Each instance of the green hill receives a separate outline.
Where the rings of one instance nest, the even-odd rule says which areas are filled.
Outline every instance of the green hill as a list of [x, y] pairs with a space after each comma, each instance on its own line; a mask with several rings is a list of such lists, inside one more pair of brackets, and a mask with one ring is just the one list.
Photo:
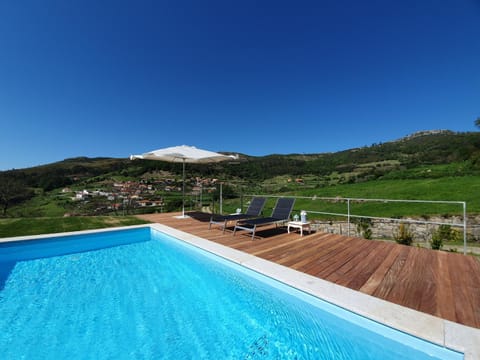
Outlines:
[[[475, 132], [457, 133], [445, 130], [416, 133], [399, 140], [331, 153], [274, 155], [257, 157], [241, 154], [238, 162], [206, 165], [189, 165], [187, 184], [190, 189], [195, 177], [222, 179], [225, 183], [223, 197], [234, 197], [242, 193], [287, 193], [301, 195], [368, 197], [419, 199], [460, 200], [469, 202], [469, 211], [480, 212], [476, 199], [480, 174], [480, 133]], [[0, 205], [7, 209], [3, 214], [10, 216], [57, 216], [67, 212], [75, 212], [75, 205], [60, 195], [60, 189], [67, 187], [78, 190], [112, 187], [115, 182], [133, 181], [158, 182], [160, 178], [170, 182], [173, 192], [159, 191], [154, 196], [170, 197], [171, 209], [178, 205], [178, 193], [174, 195], [180, 180], [181, 165], [164, 162], [106, 158], [91, 158], [79, 157], [37, 167], [0, 172]], [[90, 201], [89, 206], [96, 210], [101, 206]]]

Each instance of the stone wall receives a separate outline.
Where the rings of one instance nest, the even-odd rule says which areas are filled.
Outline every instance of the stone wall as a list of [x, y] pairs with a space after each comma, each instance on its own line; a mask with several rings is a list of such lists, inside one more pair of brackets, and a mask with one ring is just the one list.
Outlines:
[[[463, 217], [454, 217], [439, 217], [417, 218], [407, 218], [395, 220], [372, 220], [370, 227], [373, 239], [385, 239], [392, 240], [399, 227], [403, 219], [406, 224], [410, 220], [423, 222], [426, 221], [430, 223], [411, 223], [409, 225], [410, 231], [414, 233], [414, 242], [430, 242], [433, 233], [440, 226], [432, 223], [463, 224]], [[362, 235], [358, 232], [356, 224], [352, 223], [348, 225], [347, 221], [323, 221], [315, 220], [312, 226], [316, 231], [362, 237]], [[467, 240], [480, 240], [480, 216], [472, 216], [467, 218]], [[453, 229], [459, 232], [460, 239], [463, 239], [463, 226], [452, 226]]]

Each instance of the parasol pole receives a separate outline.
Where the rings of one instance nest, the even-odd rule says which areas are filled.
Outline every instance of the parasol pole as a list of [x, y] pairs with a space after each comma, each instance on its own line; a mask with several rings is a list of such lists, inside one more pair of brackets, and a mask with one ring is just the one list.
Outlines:
[[182, 185], [182, 218], [186, 217], [185, 216], [185, 158], [183, 158], [183, 168]]

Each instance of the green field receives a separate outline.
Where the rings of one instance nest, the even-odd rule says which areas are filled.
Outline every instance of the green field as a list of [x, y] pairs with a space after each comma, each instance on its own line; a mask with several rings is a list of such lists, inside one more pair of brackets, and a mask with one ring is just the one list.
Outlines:
[[[299, 191], [294, 194], [304, 196], [356, 198], [369, 199], [389, 199], [443, 201], [463, 201], [467, 203], [467, 214], [480, 213], [480, 205], [478, 201], [478, 194], [480, 190], [480, 177], [463, 177], [411, 180], [380, 180], [348, 185], [338, 185], [334, 187], [327, 187], [316, 190]], [[460, 204], [451, 205], [424, 203], [373, 202], [357, 203], [353, 202], [350, 211], [375, 216], [387, 217], [449, 215], [462, 214], [463, 208]], [[336, 211], [346, 203], [336, 202], [324, 203], [318, 207], [325, 207], [326, 211]], [[307, 207], [315, 201], [299, 200], [296, 207]]]
[[[466, 202], [467, 215], [480, 214], [480, 203], [477, 198], [480, 193], [480, 176], [466, 176], [464, 177], [447, 177], [435, 179], [377, 180], [362, 183], [328, 186], [316, 188], [308, 185], [289, 184], [283, 188], [284, 192], [274, 194], [298, 197], [295, 206], [296, 213], [303, 209], [310, 211], [347, 213], [347, 203], [341, 199], [349, 198], [372, 199], [420, 200], [435, 201], [453, 201]], [[351, 213], [371, 216], [388, 217], [395, 217], [414, 216], [419, 217], [463, 215], [463, 206], [459, 204], [446, 204], [386, 202], [351, 202]], [[224, 202], [223, 212], [232, 212], [241, 204], [240, 199], [231, 199]], [[266, 207], [266, 213], [270, 212], [274, 204], [273, 200], [269, 201]], [[338, 198], [338, 201], [332, 200], [322, 200], [322, 198]]]
[[426, 200], [465, 201], [472, 204], [471, 211], [480, 212], [480, 205], [477, 200], [480, 189], [480, 176], [466, 176], [464, 177], [446, 177], [434, 179], [414, 179], [392, 180], [378, 180], [354, 184], [340, 185], [301, 192], [308, 197], [313, 195], [331, 197], [340, 196], [345, 197], [368, 198], [397, 199]]
[[[347, 203], [341, 199], [349, 198], [382, 199], [432, 200], [439, 201], [465, 201], [467, 205], [467, 215], [480, 214], [480, 203], [477, 198], [480, 193], [480, 176], [465, 176], [463, 177], [445, 177], [434, 179], [377, 180], [360, 183], [329, 186], [320, 186], [308, 178], [304, 184], [287, 183], [287, 177], [276, 178], [276, 182], [269, 181], [266, 187], [256, 186], [255, 195], [296, 196], [297, 200], [295, 205], [294, 214], [304, 210], [308, 210], [310, 219], [320, 218], [339, 219], [335, 217], [318, 215], [314, 212], [347, 213]], [[52, 197], [44, 196], [33, 199], [29, 202], [12, 209], [12, 213], [17, 213], [15, 218], [0, 219], [0, 237], [41, 234], [129, 225], [141, 223], [139, 219], [129, 216], [84, 216], [62, 217], [67, 207], [64, 199], [52, 194]], [[463, 209], [461, 205], [394, 203], [386, 202], [359, 202], [351, 201], [350, 206], [351, 214], [358, 215], [396, 218], [410, 216], [429, 218], [436, 215], [441, 216], [462, 215]], [[231, 213], [241, 206], [245, 209], [250, 196], [255, 193], [244, 189], [243, 201], [238, 192], [235, 198], [223, 200], [223, 213]], [[264, 210], [264, 214], [269, 215], [275, 203], [275, 198], [270, 198]], [[338, 198], [338, 200], [322, 200], [322, 198]], [[218, 202], [214, 211], [218, 212]]]

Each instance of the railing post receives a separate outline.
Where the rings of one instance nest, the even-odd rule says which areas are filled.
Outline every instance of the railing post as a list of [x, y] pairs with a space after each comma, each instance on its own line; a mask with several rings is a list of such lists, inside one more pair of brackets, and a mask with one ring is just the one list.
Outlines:
[[466, 202], [463, 202], [463, 230], [464, 246], [464, 250], [463, 252], [465, 256], [467, 253], [467, 227], [466, 208]]
[[220, 182], [220, 186], [219, 203], [219, 213], [222, 214], [223, 214], [223, 201], [222, 196], [223, 198], [222, 190], [223, 192], [222, 183], [223, 182]]
[[347, 198], [347, 236], [350, 236], [350, 198]]

